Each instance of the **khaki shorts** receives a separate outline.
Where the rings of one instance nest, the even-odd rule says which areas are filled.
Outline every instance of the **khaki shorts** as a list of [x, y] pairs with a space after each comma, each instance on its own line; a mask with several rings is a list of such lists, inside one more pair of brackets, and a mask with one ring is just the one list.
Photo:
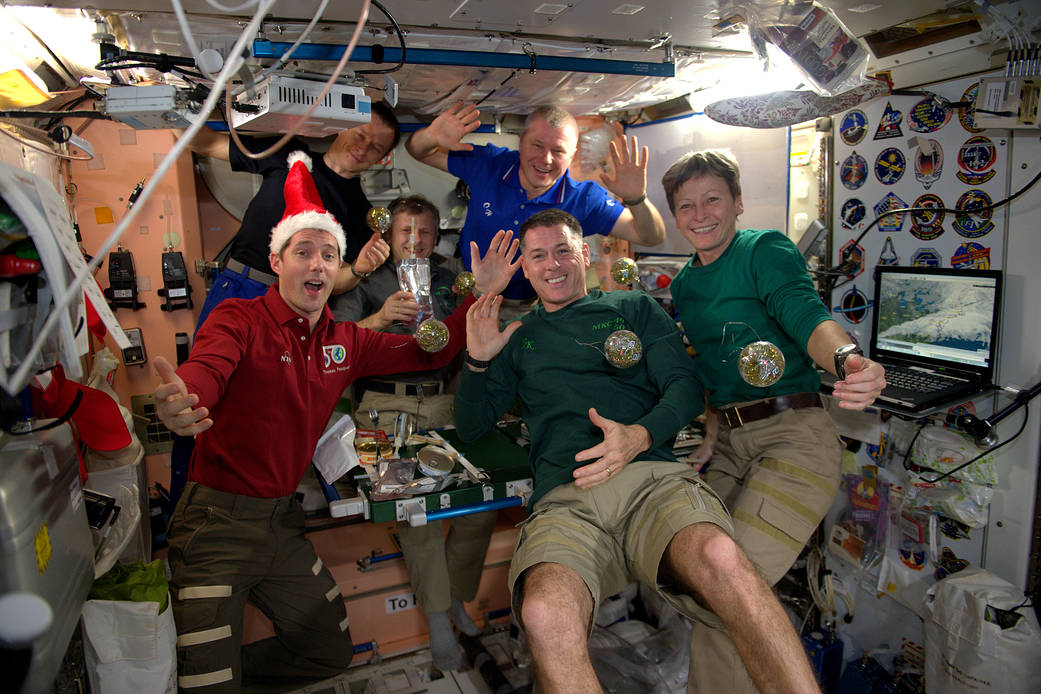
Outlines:
[[713, 523], [732, 536], [732, 522], [719, 497], [699, 479], [698, 473], [684, 463], [642, 461], [629, 464], [610, 481], [587, 490], [566, 483], [554, 488], [537, 502], [530, 516], [522, 524], [509, 575], [514, 614], [520, 615], [521, 592], [515, 582], [525, 570], [537, 564], [548, 562], [564, 565], [578, 573], [591, 593], [595, 613], [602, 600], [615, 594], [635, 580], [656, 589], [664, 600], [686, 616], [718, 627], [719, 619], [690, 596], [669, 591], [658, 583], [659, 564], [670, 541], [683, 528], [698, 523]]
[[834, 501], [840, 482], [841, 446], [838, 435], [828, 413], [819, 407], [788, 410], [734, 429], [721, 423], [718, 442], [703, 478], [722, 498], [733, 515], [736, 540], [770, 585], [774, 585], [789, 569]]

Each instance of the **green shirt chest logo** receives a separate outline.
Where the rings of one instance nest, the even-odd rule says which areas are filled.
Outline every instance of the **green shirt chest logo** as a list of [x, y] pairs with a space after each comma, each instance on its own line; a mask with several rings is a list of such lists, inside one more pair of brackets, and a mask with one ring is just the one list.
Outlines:
[[592, 332], [603, 331], [612, 331], [628, 329], [627, 323], [624, 318], [620, 316], [619, 316], [594, 323], [591, 327]]

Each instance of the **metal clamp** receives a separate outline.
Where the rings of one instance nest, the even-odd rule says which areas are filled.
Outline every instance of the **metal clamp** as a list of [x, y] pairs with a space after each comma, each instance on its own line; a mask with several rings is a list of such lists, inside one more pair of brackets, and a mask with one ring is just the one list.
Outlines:
[[426, 501], [424, 497], [410, 499], [400, 499], [395, 502], [396, 516], [396, 520], [407, 522], [410, 526], [414, 527], [426, 525], [427, 521], [426, 506]]

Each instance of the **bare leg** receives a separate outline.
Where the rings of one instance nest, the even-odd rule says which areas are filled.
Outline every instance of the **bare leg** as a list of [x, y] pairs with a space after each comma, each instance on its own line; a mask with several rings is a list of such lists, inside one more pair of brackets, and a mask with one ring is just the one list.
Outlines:
[[724, 623], [750, 675], [763, 694], [820, 694], [819, 689], [802, 645], [786, 614], [770, 589], [732, 539], [716, 526], [704, 522], [686, 527], [676, 534], [666, 550], [664, 561], [669, 574], [711, 608]]
[[594, 694], [602, 691], [590, 661], [587, 641], [593, 606], [592, 597], [582, 578], [571, 569], [556, 563], [540, 563], [528, 569], [522, 577], [523, 585], [521, 619], [532, 655], [539, 689], [543, 694]]

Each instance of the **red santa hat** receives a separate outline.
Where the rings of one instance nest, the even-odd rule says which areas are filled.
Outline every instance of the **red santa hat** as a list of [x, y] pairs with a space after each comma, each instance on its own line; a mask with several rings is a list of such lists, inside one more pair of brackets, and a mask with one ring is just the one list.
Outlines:
[[310, 173], [312, 166], [311, 158], [303, 151], [295, 151], [288, 156], [289, 172], [284, 185], [285, 209], [284, 216], [271, 232], [269, 248], [271, 253], [279, 254], [295, 233], [304, 229], [315, 229], [329, 232], [335, 238], [341, 258], [346, 244], [344, 231], [334, 217], [325, 210]]

